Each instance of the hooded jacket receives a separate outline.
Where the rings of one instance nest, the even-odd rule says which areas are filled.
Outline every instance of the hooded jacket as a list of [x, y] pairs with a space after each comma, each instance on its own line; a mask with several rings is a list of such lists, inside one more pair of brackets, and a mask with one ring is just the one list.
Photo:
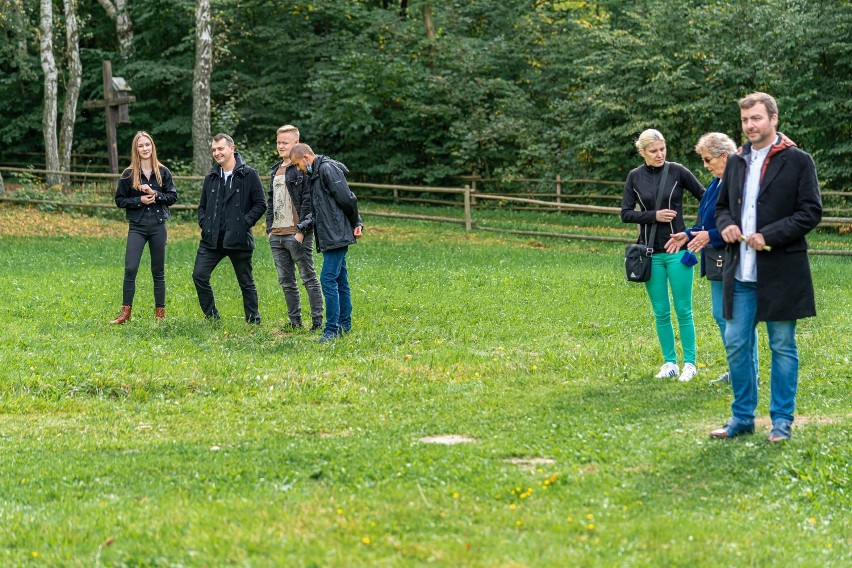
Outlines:
[[312, 206], [312, 215], [306, 220], [300, 219], [300, 225], [305, 224], [306, 228], [314, 227], [316, 248], [320, 253], [341, 248], [357, 243], [353, 233], [355, 227], [363, 225], [358, 210], [357, 199], [348, 186], [345, 176], [349, 171], [344, 164], [323, 155], [317, 155], [312, 165], [313, 172], [309, 175], [309, 189]]
[[[780, 132], [763, 163], [756, 206], [757, 230], [771, 249], [758, 252], [756, 256], [757, 278], [757, 320], [762, 321], [788, 321], [816, 315], [814, 291], [808, 260], [806, 234], [818, 225], [822, 216], [822, 206], [815, 166], [810, 155], [796, 147], [795, 143]], [[742, 226], [743, 196], [752, 146], [747, 142], [737, 155], [730, 156], [723, 175], [721, 189], [715, 211], [716, 224], [720, 233], [730, 225]], [[739, 263], [740, 247], [736, 244], [727, 246], [727, 257], [723, 275], [724, 289], [724, 316], [729, 319], [732, 314], [735, 272]]]
[[[209, 248], [217, 248], [221, 229], [225, 231], [223, 245], [224, 249], [245, 250], [254, 250], [255, 244], [251, 229], [263, 215], [267, 207], [261, 180], [256, 170], [247, 165], [239, 153], [235, 151], [234, 155], [236, 162], [232, 175], [233, 179], [228, 187], [224, 182], [224, 174], [220, 164], [215, 164], [204, 179], [198, 211], [198, 222], [201, 229], [201, 244]], [[221, 200], [222, 206], [221, 210], [224, 220], [217, 218], [218, 205]]]

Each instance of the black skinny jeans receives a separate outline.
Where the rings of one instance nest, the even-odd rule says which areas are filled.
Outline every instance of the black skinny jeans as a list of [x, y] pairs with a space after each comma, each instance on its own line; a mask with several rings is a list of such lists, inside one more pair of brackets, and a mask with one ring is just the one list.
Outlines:
[[144, 247], [148, 242], [151, 261], [155, 307], [166, 307], [165, 261], [167, 240], [166, 224], [158, 222], [153, 211], [147, 211], [138, 223], [130, 222], [126, 247], [125, 262], [125, 272], [123, 286], [123, 305], [132, 305], [136, 288], [136, 279]]

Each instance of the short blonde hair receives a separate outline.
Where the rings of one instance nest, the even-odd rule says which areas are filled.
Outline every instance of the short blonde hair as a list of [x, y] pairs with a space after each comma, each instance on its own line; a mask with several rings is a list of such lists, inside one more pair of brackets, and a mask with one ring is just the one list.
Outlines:
[[665, 143], [665, 139], [659, 131], [655, 129], [645, 129], [639, 136], [634, 145], [640, 154], [650, 144], [657, 141], [661, 141]]
[[295, 132], [296, 139], [299, 140], [300, 138], [300, 133], [297, 127], [288, 124], [278, 128], [276, 134], [279, 134], [287, 132]]

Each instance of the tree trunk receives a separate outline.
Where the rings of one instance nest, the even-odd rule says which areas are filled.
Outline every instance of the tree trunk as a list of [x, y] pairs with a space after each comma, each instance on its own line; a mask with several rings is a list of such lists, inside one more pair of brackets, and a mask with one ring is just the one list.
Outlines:
[[431, 6], [429, 2], [425, 2], [422, 8], [423, 20], [426, 35], [427, 39], [431, 42], [435, 41], [436, 37]]
[[122, 58], [126, 60], [133, 54], [133, 43], [134, 33], [132, 23], [127, 6], [127, 0], [115, 0], [115, 5], [109, 0], [98, 0], [99, 4], [103, 7], [107, 14], [115, 23], [117, 37], [120, 47]]
[[210, 23], [210, 0], [196, 0], [196, 54], [194, 71], [193, 94], [192, 138], [193, 144], [193, 173], [197, 175], [205, 175], [209, 169], [211, 164], [210, 145], [211, 126], [210, 121], [211, 98], [210, 82], [212, 71], [212, 41]]
[[[44, 75], [44, 106], [42, 123], [45, 149], [45, 161], [46, 169], [50, 171], [57, 171], [59, 167], [59, 159], [57, 137], [57, 90], [58, 74], [54, 57], [52, 40], [53, 26], [52, 0], [40, 0], [41, 13], [40, 24], [40, 53], [41, 65]], [[48, 174], [46, 179], [48, 187], [56, 185], [61, 182], [56, 174]]]
[[[80, 91], [82, 72], [82, 66], [80, 58], [79, 41], [79, 31], [76, 12], [76, 6], [77, 0], [63, 0], [66, 20], [66, 40], [68, 63], [68, 81], [66, 86], [64, 106], [61, 124], [59, 140], [60, 170], [70, 171], [72, 149], [78, 99]], [[63, 177], [63, 188], [67, 189], [69, 178]]]

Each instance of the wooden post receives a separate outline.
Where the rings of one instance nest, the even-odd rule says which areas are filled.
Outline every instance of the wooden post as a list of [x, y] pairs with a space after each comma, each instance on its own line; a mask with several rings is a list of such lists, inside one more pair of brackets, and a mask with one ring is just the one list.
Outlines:
[[561, 191], [562, 187], [561, 180], [561, 176], [557, 174], [556, 179], [556, 202], [557, 204], [561, 204]]
[[470, 185], [465, 185], [464, 201], [465, 217], [465, 227], [467, 231], [472, 231], [471, 205], [471, 189]]
[[479, 177], [477, 173], [475, 173], [470, 177], [472, 177], [471, 188], [471, 206], [476, 206], [476, 199], [475, 195], [477, 190], [477, 180]]
[[134, 96], [126, 96], [125, 92], [129, 89], [121, 78], [115, 78], [121, 86], [122, 91], [116, 88], [114, 79], [112, 74], [111, 61], [105, 60], [103, 64], [103, 80], [104, 98], [99, 100], [85, 101], [83, 105], [85, 109], [104, 108], [106, 113], [106, 125], [110, 173], [119, 173], [116, 127], [118, 123], [130, 123], [127, 105], [136, 101]]
[[117, 134], [116, 130], [117, 122], [117, 110], [110, 104], [112, 101], [112, 76], [111, 61], [107, 60], [103, 62], [103, 84], [106, 118], [106, 124], [110, 173], [118, 173], [118, 165]]

